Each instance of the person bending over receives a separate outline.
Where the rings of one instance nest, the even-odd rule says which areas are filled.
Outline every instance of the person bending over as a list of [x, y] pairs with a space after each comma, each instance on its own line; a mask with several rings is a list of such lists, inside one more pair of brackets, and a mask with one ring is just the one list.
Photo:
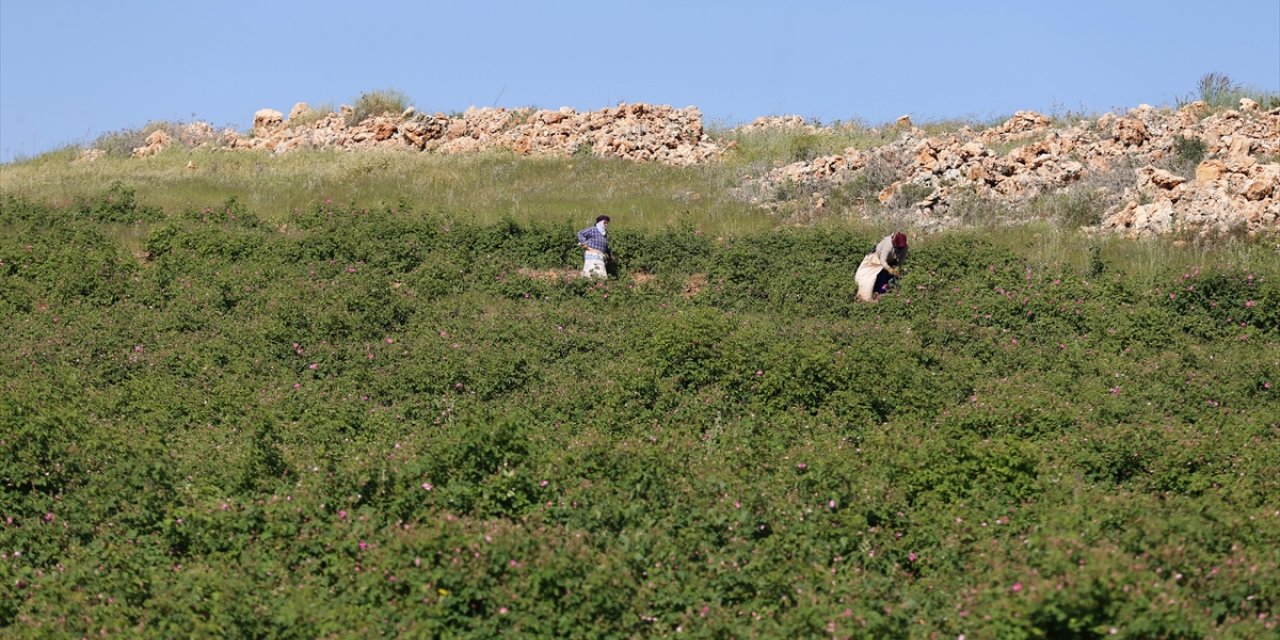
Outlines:
[[865, 256], [855, 274], [858, 300], [870, 301], [887, 291], [890, 286], [895, 284], [908, 251], [907, 237], [903, 232], [898, 231], [883, 238], [870, 253]]

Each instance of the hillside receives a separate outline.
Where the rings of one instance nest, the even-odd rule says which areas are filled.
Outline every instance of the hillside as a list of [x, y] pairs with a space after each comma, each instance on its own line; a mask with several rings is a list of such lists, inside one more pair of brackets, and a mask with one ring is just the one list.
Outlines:
[[[1173, 109], [1142, 106], [1121, 114], [1061, 120], [1026, 111], [985, 129], [965, 124], [931, 132], [904, 118], [887, 129], [847, 125], [815, 126], [797, 117], [761, 118], [748, 125], [714, 135], [705, 130], [698, 109], [634, 104], [596, 111], [475, 109], [451, 116], [423, 114], [410, 107], [397, 115], [375, 115], [356, 120], [351, 107], [319, 115], [300, 102], [287, 117], [269, 108], [255, 113], [252, 132], [245, 135], [199, 123], [156, 127], [130, 155], [143, 159], [171, 148], [269, 152], [276, 155], [313, 151], [398, 151], [445, 155], [502, 151], [518, 157], [566, 158], [588, 156], [660, 163], [676, 166], [734, 163], [740, 146], [767, 137], [787, 139], [783, 154], [739, 174], [735, 195], [749, 205], [798, 220], [844, 217], [869, 219], [891, 214], [895, 222], [923, 231], [995, 220], [1014, 223], [1049, 216], [1062, 225], [1130, 236], [1220, 236], [1270, 234], [1280, 229], [1280, 106], [1264, 111], [1256, 101], [1242, 97], [1237, 109], [1213, 109], [1202, 100]], [[90, 147], [75, 162], [91, 163], [107, 152]], [[851, 143], [834, 154], [821, 154], [821, 148]], [[189, 167], [198, 176], [201, 163], [193, 159]]]
[[[1068, 119], [1023, 112], [995, 124], [900, 122], [878, 127], [776, 116], [731, 129], [705, 129], [697, 110], [630, 104], [599, 112], [475, 110], [451, 115], [410, 111], [261, 113], [252, 134], [165, 122], [0, 167], [0, 637], [1099, 638], [1273, 638], [1280, 620], [1280, 271], [1276, 231], [1277, 107], [1234, 102]], [[898, 285], [873, 303], [855, 300], [853, 274], [864, 254], [895, 227], [906, 229], [911, 245]], [[575, 234], [601, 213], [611, 214], [609, 278], [586, 279]]]

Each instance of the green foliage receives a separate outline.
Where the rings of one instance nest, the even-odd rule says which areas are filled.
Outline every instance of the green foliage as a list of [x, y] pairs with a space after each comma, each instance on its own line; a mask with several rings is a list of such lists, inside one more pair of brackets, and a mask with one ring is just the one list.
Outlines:
[[1175, 153], [1184, 161], [1193, 165], [1198, 165], [1205, 158], [1208, 148], [1207, 144], [1200, 138], [1195, 136], [1187, 137], [1180, 135], [1175, 135], [1173, 139]]
[[[760, 637], [950, 637], [1112, 637], [1265, 637], [1275, 632], [1279, 495], [1280, 269], [1266, 245], [1236, 247], [1228, 261], [1189, 251], [1144, 258], [1143, 247], [1085, 241], [1064, 259], [1047, 259], [1043, 239], [974, 230], [914, 238], [898, 291], [871, 304], [853, 302], [852, 271], [881, 233], [835, 225], [708, 238], [692, 225], [610, 229], [619, 264], [606, 282], [573, 277], [579, 258], [570, 222], [474, 221], [464, 213], [316, 203], [290, 212], [261, 212], [235, 197], [132, 221], [140, 208], [52, 207], [6, 196], [0, 212], [0, 624], [14, 637], [103, 635], [186, 636]], [[118, 233], [137, 229], [136, 249]]]

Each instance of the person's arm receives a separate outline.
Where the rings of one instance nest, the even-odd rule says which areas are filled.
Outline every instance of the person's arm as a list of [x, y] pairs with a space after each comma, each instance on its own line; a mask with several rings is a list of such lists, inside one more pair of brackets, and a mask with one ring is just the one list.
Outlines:
[[902, 263], [905, 261], [906, 251], [893, 248], [889, 253], [885, 262], [886, 268], [892, 276], [899, 276]]

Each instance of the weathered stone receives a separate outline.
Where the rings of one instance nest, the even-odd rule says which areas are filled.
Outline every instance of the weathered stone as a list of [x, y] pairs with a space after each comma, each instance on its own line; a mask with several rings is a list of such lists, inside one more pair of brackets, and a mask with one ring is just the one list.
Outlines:
[[132, 156], [136, 158], [146, 157], [160, 153], [171, 144], [172, 138], [168, 133], [161, 129], [158, 129], [147, 136], [144, 146], [132, 149]]
[[816, 131], [817, 127], [807, 124], [804, 118], [798, 115], [786, 115], [782, 116], [765, 116], [757, 118], [747, 125], [741, 128], [746, 131], [777, 128], [789, 129], [787, 128], [803, 129], [809, 131]]
[[1166, 170], [1148, 166], [1139, 170], [1140, 178], [1146, 183], [1163, 190], [1170, 190], [1186, 182], [1185, 178], [1176, 175]]
[[254, 113], [253, 127], [255, 132], [260, 131], [266, 132], [266, 131], [279, 126], [283, 123], [283, 114], [273, 109], [260, 109]]
[[1246, 200], [1253, 201], [1260, 201], [1271, 195], [1274, 190], [1275, 185], [1273, 180], [1260, 179], [1256, 179], [1250, 181], [1246, 186], [1243, 193]]
[[[288, 120], [292, 121], [305, 113], [310, 109], [306, 102], [297, 102], [291, 109], [288, 116]], [[256, 124], [256, 115], [255, 117], [255, 126]]]
[[1124, 145], [1131, 146], [1139, 146], [1148, 139], [1149, 134], [1146, 126], [1142, 121], [1135, 118], [1122, 118], [1116, 121], [1115, 132], [1115, 139]]
[[382, 141], [391, 138], [396, 132], [398, 128], [396, 123], [385, 119], [378, 119], [373, 125], [373, 139], [376, 141]]
[[1202, 162], [1196, 169], [1196, 182], [1203, 184], [1221, 179], [1225, 172], [1225, 164], [1220, 160], [1213, 159]]
[[1254, 142], [1250, 137], [1239, 134], [1233, 136], [1227, 154], [1229, 160], [1240, 161], [1250, 156]]
[[1139, 206], [1133, 211], [1134, 227], [1139, 230], [1139, 235], [1158, 235], [1170, 232], [1173, 228], [1174, 212], [1172, 203], [1168, 201], [1163, 201]]

